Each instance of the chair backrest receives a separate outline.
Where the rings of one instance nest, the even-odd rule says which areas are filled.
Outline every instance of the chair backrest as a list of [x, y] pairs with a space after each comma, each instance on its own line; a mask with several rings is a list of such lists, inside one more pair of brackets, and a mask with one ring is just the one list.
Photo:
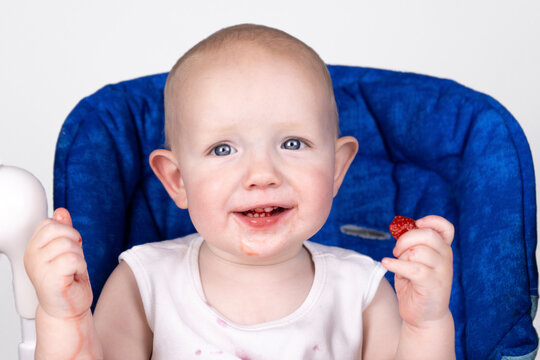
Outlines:
[[[538, 294], [535, 256], [536, 240], [536, 208], [533, 166], [530, 151], [523, 132], [513, 117], [496, 100], [451, 81], [421, 75], [355, 67], [329, 66], [334, 85], [342, 134], [356, 136], [361, 146], [334, 204], [327, 223], [312, 240], [356, 250], [378, 259], [390, 255], [395, 242], [389, 235], [387, 226], [396, 214], [418, 218], [428, 214], [438, 214], [450, 220], [457, 227], [454, 243], [454, 278], [450, 307], [456, 324], [456, 348], [458, 359], [499, 359], [505, 356], [531, 355], [539, 344], [532, 323]], [[55, 207], [67, 207], [72, 214], [74, 224], [81, 233], [96, 300], [105, 281], [116, 265], [118, 253], [134, 245], [184, 235], [195, 231], [186, 211], [177, 209], [151, 171], [147, 160], [151, 151], [163, 145], [163, 90], [166, 74], [159, 74], [107, 86], [81, 101], [68, 117], [60, 133], [56, 151], [54, 195]]]

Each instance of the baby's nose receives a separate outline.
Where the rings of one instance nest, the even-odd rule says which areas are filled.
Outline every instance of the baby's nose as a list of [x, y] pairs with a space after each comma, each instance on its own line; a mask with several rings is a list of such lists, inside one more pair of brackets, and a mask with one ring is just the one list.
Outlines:
[[274, 162], [268, 157], [260, 157], [256, 159], [252, 159], [249, 164], [243, 180], [243, 186], [247, 189], [263, 189], [281, 186], [282, 178]]

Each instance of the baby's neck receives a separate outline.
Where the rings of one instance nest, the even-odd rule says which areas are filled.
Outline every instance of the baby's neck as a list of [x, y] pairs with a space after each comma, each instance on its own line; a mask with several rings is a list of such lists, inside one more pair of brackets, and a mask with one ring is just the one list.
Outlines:
[[260, 264], [247, 264], [230, 261], [216, 254], [207, 246], [206, 242], [203, 242], [199, 252], [199, 268], [212, 272], [216, 271], [216, 275], [223, 277], [241, 284], [244, 282], [251, 283], [254, 279], [264, 282], [267, 280], [271, 281], [277, 278], [289, 278], [309, 268], [313, 271], [313, 265], [309, 251], [303, 246], [299, 249], [298, 253], [287, 260]]
[[231, 321], [241, 324], [253, 324], [280, 319], [292, 313], [303, 303], [310, 291], [313, 283], [314, 273], [314, 266], [309, 252], [305, 247], [294, 257], [286, 261], [268, 265], [248, 265], [231, 262], [216, 256], [203, 242], [199, 255], [199, 265], [201, 281], [206, 298], [210, 305]]

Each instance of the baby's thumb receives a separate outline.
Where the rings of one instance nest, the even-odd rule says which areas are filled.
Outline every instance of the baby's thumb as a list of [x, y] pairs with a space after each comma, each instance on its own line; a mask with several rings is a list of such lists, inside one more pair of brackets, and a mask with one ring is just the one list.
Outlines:
[[68, 210], [64, 208], [60, 208], [56, 209], [53, 215], [53, 220], [65, 225], [72, 226], [72, 222], [70, 214]]

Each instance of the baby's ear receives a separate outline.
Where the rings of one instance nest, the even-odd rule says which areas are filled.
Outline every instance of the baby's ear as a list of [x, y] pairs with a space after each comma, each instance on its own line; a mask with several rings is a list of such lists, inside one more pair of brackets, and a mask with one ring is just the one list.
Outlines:
[[333, 196], [336, 196], [345, 176], [345, 175], [357, 152], [358, 148], [358, 142], [354, 137], [350, 136], [346, 136], [337, 139], [335, 147], [335, 158], [334, 181]]
[[165, 188], [169, 195], [180, 209], [187, 209], [187, 198], [184, 184], [176, 158], [170, 150], [159, 149], [153, 151], [150, 155], [149, 162], [152, 169]]

